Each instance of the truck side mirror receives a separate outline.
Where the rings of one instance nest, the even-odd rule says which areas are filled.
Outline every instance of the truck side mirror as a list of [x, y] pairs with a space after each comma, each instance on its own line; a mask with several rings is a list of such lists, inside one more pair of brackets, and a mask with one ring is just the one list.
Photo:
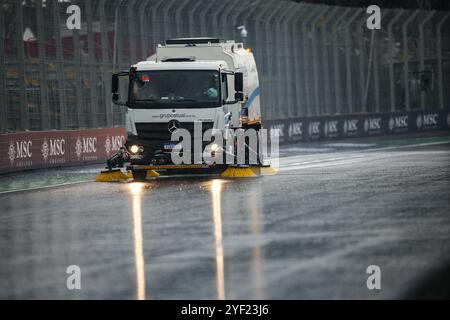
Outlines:
[[123, 102], [119, 101], [120, 96], [119, 95], [118, 90], [119, 92], [119, 76], [127, 75], [127, 73], [122, 73], [124, 74], [114, 74], [112, 75], [111, 88], [112, 98], [112, 102], [117, 105], [127, 105], [127, 102]]
[[115, 94], [117, 95], [117, 99], [118, 98], [117, 91], [118, 93], [119, 83], [119, 79], [117, 74], [113, 74], [112, 77], [111, 87], [111, 91], [113, 95], [113, 100], [118, 100], [116, 99], [114, 99]]
[[243, 92], [236, 92], [235, 95], [235, 100], [238, 101], [244, 101], [244, 96]]
[[243, 90], [243, 73], [239, 72], [236, 72], [234, 75], [234, 83], [235, 91], [238, 92], [242, 92]]

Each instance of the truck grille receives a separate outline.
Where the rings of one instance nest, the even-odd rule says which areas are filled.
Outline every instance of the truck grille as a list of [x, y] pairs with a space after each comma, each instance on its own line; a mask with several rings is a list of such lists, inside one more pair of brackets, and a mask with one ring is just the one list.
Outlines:
[[[168, 123], [135, 123], [138, 139], [144, 143], [150, 145], [155, 148], [162, 147], [166, 143], [170, 142], [171, 138], [171, 134], [168, 129]], [[180, 122], [180, 129], [182, 128], [188, 130], [190, 133], [193, 141], [194, 135], [194, 122]], [[213, 122], [202, 122], [202, 135], [207, 130], [213, 128]]]

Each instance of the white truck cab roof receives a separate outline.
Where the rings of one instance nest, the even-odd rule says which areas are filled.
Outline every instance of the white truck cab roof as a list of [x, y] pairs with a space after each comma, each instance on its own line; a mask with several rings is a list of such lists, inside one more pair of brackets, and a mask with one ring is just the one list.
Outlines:
[[214, 70], [219, 71], [225, 69], [227, 69], [227, 65], [225, 61], [198, 61], [176, 62], [164, 62], [146, 61], [142, 61], [134, 65], [137, 71], [167, 70]]

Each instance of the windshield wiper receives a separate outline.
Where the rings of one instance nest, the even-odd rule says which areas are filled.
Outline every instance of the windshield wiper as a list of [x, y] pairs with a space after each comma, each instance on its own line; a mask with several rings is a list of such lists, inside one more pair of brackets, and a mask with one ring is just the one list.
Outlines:
[[144, 102], [142, 101], [147, 102], [155, 102], [160, 100], [158, 99], [137, 99], [139, 100], [135, 100], [135, 102]]
[[197, 102], [197, 100], [191, 99], [180, 99], [176, 100], [171, 100], [171, 102]]

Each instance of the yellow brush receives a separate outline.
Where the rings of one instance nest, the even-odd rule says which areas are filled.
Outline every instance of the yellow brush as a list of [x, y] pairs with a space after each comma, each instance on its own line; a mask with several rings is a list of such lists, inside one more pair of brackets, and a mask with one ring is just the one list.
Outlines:
[[155, 177], [159, 177], [160, 175], [159, 173], [153, 170], [148, 170], [147, 172], [147, 176]]
[[129, 179], [128, 175], [119, 170], [113, 170], [111, 171], [103, 171], [99, 174], [97, 175], [96, 180], [98, 182], [111, 182], [127, 180]]
[[279, 169], [276, 169], [269, 166], [264, 166], [259, 168], [260, 170], [260, 174], [265, 175], [272, 175], [278, 173]]
[[252, 168], [246, 167], [228, 167], [226, 170], [221, 173], [221, 177], [231, 178], [232, 177], [252, 177], [257, 176], [257, 174]]

